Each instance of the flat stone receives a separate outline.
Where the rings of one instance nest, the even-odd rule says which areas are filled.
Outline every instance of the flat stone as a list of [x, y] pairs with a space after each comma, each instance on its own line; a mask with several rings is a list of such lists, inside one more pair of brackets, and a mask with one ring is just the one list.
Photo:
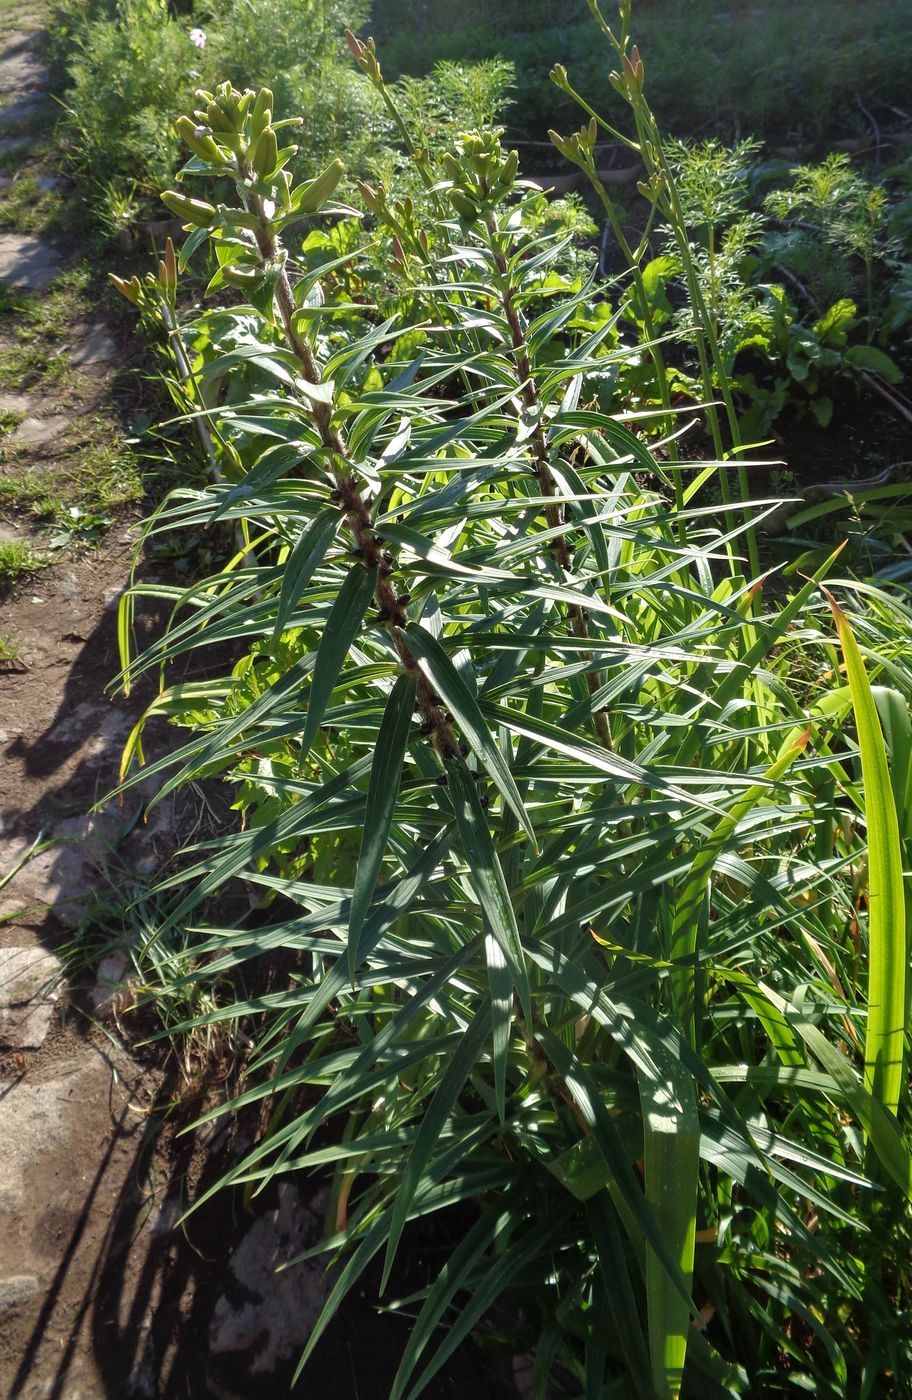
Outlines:
[[31, 138], [19, 135], [0, 138], [0, 158], [5, 155], [13, 153], [17, 153], [32, 144]]
[[280, 1266], [320, 1241], [326, 1197], [324, 1192], [308, 1202], [290, 1182], [279, 1187], [279, 1207], [254, 1222], [231, 1259], [225, 1291], [214, 1311], [209, 1331], [210, 1365], [213, 1392], [223, 1397], [245, 1394], [243, 1376], [267, 1377], [303, 1347], [312, 1331], [334, 1281], [319, 1257], [283, 1270]]
[[62, 966], [58, 959], [39, 946], [10, 946], [0, 948], [0, 1043], [19, 1049], [36, 1049], [42, 1045], [49, 1029], [60, 987], [56, 980]]
[[70, 420], [62, 414], [49, 418], [26, 417], [14, 430], [10, 435], [10, 441], [18, 445], [27, 446], [40, 446], [54, 439], [70, 425]]
[[0, 1280], [0, 1319], [38, 1295], [39, 1287], [38, 1279], [32, 1275], [17, 1275]]
[[0, 106], [0, 123], [20, 124], [30, 121], [40, 112], [47, 107], [47, 102], [42, 96], [37, 95], [27, 96], [6, 105]]
[[104, 1014], [115, 1006], [120, 996], [127, 992], [127, 980], [125, 976], [129, 962], [125, 953], [117, 952], [107, 956], [99, 963], [96, 975], [97, 979], [96, 984], [91, 993], [92, 1006], [96, 1014]]
[[111, 363], [119, 358], [120, 351], [118, 346], [105, 325], [97, 324], [86, 328], [81, 338], [70, 352], [70, 363], [77, 368]]
[[36, 406], [36, 402], [29, 394], [9, 393], [0, 393], [0, 414], [28, 415], [28, 410]]
[[13, 233], [2, 233], [0, 237], [0, 280], [11, 286], [40, 291], [55, 279], [60, 270], [60, 261], [57, 252], [40, 238]]
[[36, 37], [34, 33], [10, 35], [8, 41], [0, 55], [0, 92], [21, 91], [45, 87], [48, 81], [48, 70], [46, 65], [34, 50], [33, 46]]
[[68, 1135], [68, 1119], [73, 1101], [87, 1075], [71, 1065], [67, 1072], [42, 1083], [31, 1083], [27, 1076], [5, 1095], [3, 1102], [4, 1132], [0, 1136], [0, 1214], [14, 1215], [23, 1209], [28, 1200], [30, 1170], [33, 1164], [62, 1143]]

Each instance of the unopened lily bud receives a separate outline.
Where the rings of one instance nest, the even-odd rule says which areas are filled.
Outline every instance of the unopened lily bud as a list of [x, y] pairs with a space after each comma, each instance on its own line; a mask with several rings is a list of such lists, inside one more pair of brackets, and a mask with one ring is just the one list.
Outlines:
[[345, 37], [355, 61], [371, 82], [378, 86], [382, 85], [383, 79], [376, 53], [375, 41], [371, 37], [365, 43], [358, 39], [350, 30], [345, 30]]
[[614, 89], [622, 95], [625, 99], [630, 100], [627, 77], [616, 71], [611, 71], [608, 75], [609, 82]]
[[201, 227], [211, 227], [217, 217], [215, 207], [207, 202], [195, 199], [175, 191], [165, 191], [160, 196], [163, 203], [178, 217], [191, 224]]
[[629, 56], [625, 54], [623, 60], [624, 70], [627, 77], [628, 88], [632, 94], [638, 94], [642, 92], [644, 84], [644, 66], [636, 45], [634, 45]]
[[560, 153], [566, 157], [571, 158], [568, 148], [569, 144], [568, 140], [552, 129], [548, 129], [548, 135], [552, 143]]
[[268, 88], [263, 88], [258, 92], [250, 117], [250, 138], [252, 144], [270, 124], [272, 119], [274, 100], [272, 91]]
[[278, 162], [278, 151], [276, 134], [274, 128], [266, 126], [249, 150], [248, 158], [255, 173], [262, 179], [266, 179], [273, 174]]
[[209, 163], [222, 163], [224, 158], [217, 144], [203, 126], [196, 126], [189, 116], [181, 116], [174, 125], [177, 134], [193, 153]]
[[568, 71], [564, 65], [560, 64], [555, 64], [550, 71], [549, 77], [551, 81], [563, 91], [569, 91], [569, 78]]
[[357, 184], [363, 200], [368, 209], [377, 216], [382, 216], [386, 208], [385, 194], [382, 185], [375, 189], [365, 181], [358, 180]]
[[164, 270], [163, 281], [167, 287], [169, 292], [172, 296], [176, 293], [177, 285], [177, 263], [173, 241], [169, 236], [166, 242], [165, 255], [163, 263]]
[[319, 175], [305, 185], [297, 207], [298, 211], [305, 214], [315, 214], [335, 190], [344, 171], [343, 162], [337, 158]]
[[214, 132], [222, 134], [233, 134], [235, 130], [235, 124], [223, 110], [219, 102], [214, 100], [207, 105], [206, 113], [207, 121]]
[[135, 305], [139, 305], [142, 297], [142, 288], [139, 279], [135, 276], [127, 281], [109, 272], [109, 279], [118, 292]]
[[464, 191], [452, 188], [448, 193], [449, 199], [457, 213], [461, 218], [472, 221], [478, 218], [479, 210], [477, 203]]

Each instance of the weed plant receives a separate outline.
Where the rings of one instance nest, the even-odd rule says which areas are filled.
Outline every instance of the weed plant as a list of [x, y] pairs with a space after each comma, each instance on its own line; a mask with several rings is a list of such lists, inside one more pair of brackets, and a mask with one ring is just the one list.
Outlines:
[[[163, 687], [150, 709], [186, 727], [182, 748], [146, 768], [163, 776], [160, 799], [203, 773], [232, 782], [241, 828], [201, 844], [157, 892], [172, 902], [155, 938], [179, 937], [182, 985], [228, 997], [175, 1025], [170, 1035], [227, 1025], [253, 1043], [244, 1091], [209, 1116], [261, 1102], [269, 1129], [221, 1184], [254, 1195], [283, 1174], [332, 1173], [331, 1231], [317, 1251], [339, 1255], [332, 1291], [301, 1362], [374, 1259], [386, 1291], [412, 1221], [463, 1203], [473, 1214], [438, 1277], [411, 1304], [416, 1319], [390, 1396], [426, 1394], [450, 1353], [502, 1302], [516, 1350], [535, 1352], [535, 1396], [905, 1395], [912, 1384], [907, 1267], [912, 1166], [908, 1142], [906, 889], [912, 827], [912, 732], [906, 595], [839, 577], [838, 549], [808, 577], [760, 574], [753, 527], [773, 503], [749, 502], [726, 365], [667, 152], [644, 92], [644, 64], [629, 38], [630, 0], [613, 27], [592, 0], [637, 134], [646, 190], [671, 230], [691, 294], [693, 351], [722, 410], [705, 407], [717, 448], [714, 461], [684, 464], [674, 449], [680, 418], [665, 399], [652, 451], [623, 392], [611, 397], [615, 317], [593, 320], [593, 286], [556, 275], [567, 243], [532, 214], [540, 196], [517, 179], [517, 160], [489, 127], [429, 149], [417, 143], [369, 44], [350, 45], [379, 100], [391, 104], [423, 198], [362, 181], [364, 234], [315, 271], [287, 255], [289, 230], [333, 208], [341, 162], [300, 183], [268, 90], [206, 90], [180, 125], [194, 189], [164, 196], [189, 236], [145, 278], [117, 283], [173, 347], [173, 396], [205, 429], [210, 480], [176, 491], [147, 526], [149, 543], [178, 531], [241, 532], [231, 559], [187, 588], [137, 584], [120, 610], [126, 683], [207, 648], [233, 647], [236, 662], [221, 678]], [[174, 605], [168, 632], [137, 658], [131, 655], [132, 612], [150, 594]], [[388, 252], [388, 282], [410, 290], [401, 311], [381, 318], [364, 292], [377, 238]], [[206, 898], [241, 880], [250, 892], [250, 916], [201, 928]], [[179, 276], [194, 260], [207, 266], [209, 305], [178, 316]], [[256, 995], [256, 976], [280, 951], [299, 960], [280, 988]], [[600, 117], [560, 147], [586, 167]], [[125, 768], [142, 755], [142, 723], [128, 742]], [[645, 324], [641, 355], [662, 353]]]

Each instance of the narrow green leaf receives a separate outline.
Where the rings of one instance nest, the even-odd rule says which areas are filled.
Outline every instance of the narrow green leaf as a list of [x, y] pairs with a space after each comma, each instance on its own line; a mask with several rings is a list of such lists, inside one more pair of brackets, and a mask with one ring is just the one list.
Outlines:
[[481, 1055], [482, 1046], [490, 1031], [490, 1010], [483, 1007], [468, 1026], [448, 1062], [433, 1098], [424, 1112], [416, 1139], [406, 1161], [393, 1205], [380, 1292], [385, 1290], [398, 1246], [414, 1196], [424, 1178], [427, 1165], [433, 1154], [443, 1128], [457, 1104], [458, 1098]]
[[806, 732], [793, 744], [766, 770], [760, 782], [752, 786], [739, 798], [708, 839], [704, 841], [697, 852], [673, 909], [670, 959], [677, 964], [671, 976], [677, 1002], [678, 1016], [688, 1032], [691, 1043], [695, 1045], [695, 963], [698, 949], [701, 912], [714, 867], [723, 848], [733, 835], [738, 825], [764, 797], [769, 796], [770, 785], [778, 781], [805, 748], [807, 737]]
[[301, 758], [306, 755], [317, 733], [331, 695], [352, 643], [360, 628], [374, 592], [377, 572], [356, 565], [349, 572], [340, 588], [326, 621], [314, 662], [312, 679], [308, 695], [306, 718], [301, 743]]
[[338, 512], [327, 509], [317, 516], [296, 543], [285, 564], [273, 637], [277, 642], [294, 611], [302, 591], [307, 585], [323, 558], [336, 533], [340, 517]]
[[367, 796], [361, 844], [355, 876], [349, 924], [348, 957], [352, 974], [358, 963], [360, 937], [385, 852], [397, 800], [415, 700], [416, 679], [402, 673], [395, 683], [387, 701], [374, 752]]
[[[681, 1064], [669, 1055], [661, 1056], [662, 1081], [638, 1071], [638, 1081], [643, 1109], [646, 1196], [665, 1242], [689, 1290], [693, 1267], [700, 1154], [700, 1131], [693, 1082]], [[691, 1325], [689, 1304], [682, 1296], [675, 1277], [670, 1274], [662, 1261], [651, 1248], [646, 1259], [647, 1304], [650, 1354], [654, 1390], [658, 1396], [677, 1400], [681, 1387]]]
[[836, 1082], [850, 1110], [855, 1114], [880, 1162], [908, 1199], [912, 1202], [912, 1155], [894, 1116], [868, 1088], [846, 1057], [830, 1042], [819, 1028], [806, 1020], [793, 1006], [766, 984], [758, 982], [759, 990], [787, 1020], [825, 1070]]
[[492, 1003], [495, 1086], [499, 1114], [504, 1119], [506, 1072], [514, 988], [519, 997], [527, 1022], [531, 1024], [531, 996], [525, 959], [514, 909], [472, 774], [460, 757], [453, 757], [446, 764], [450, 795], [463, 850], [468, 864], [468, 877], [484, 913], [491, 935], [486, 941], [485, 948]]
[[532, 842], [537, 845], [533, 828], [507, 763], [489, 730], [477, 701], [456, 670], [443, 647], [427, 630], [415, 623], [410, 623], [406, 630], [409, 644], [426, 674], [456, 719], [467, 741], [489, 774]]

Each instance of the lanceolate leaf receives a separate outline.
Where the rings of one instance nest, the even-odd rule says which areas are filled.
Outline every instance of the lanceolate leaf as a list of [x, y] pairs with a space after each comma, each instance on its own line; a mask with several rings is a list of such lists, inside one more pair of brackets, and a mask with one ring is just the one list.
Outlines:
[[461, 758], [455, 757], [447, 761], [446, 769], [451, 799], [462, 846], [468, 865], [468, 877], [484, 912], [495, 946], [486, 945], [488, 971], [492, 1001], [494, 1036], [494, 1064], [496, 1092], [500, 1116], [504, 1116], [506, 1068], [514, 989], [520, 1000], [527, 1023], [531, 1023], [531, 1005], [528, 975], [515, 914], [474, 779]]
[[410, 624], [407, 630], [408, 641], [426, 673], [453, 714], [472, 749], [483, 764], [530, 839], [535, 843], [535, 834], [506, 761], [489, 730], [477, 701], [456, 670], [445, 650], [431, 634], [416, 624]]
[[301, 593], [320, 564], [338, 529], [339, 517], [338, 511], [326, 510], [318, 515], [301, 536], [285, 563], [273, 638], [278, 639], [294, 611]]
[[391, 1218], [381, 1289], [385, 1289], [397, 1247], [408, 1216], [413, 1197], [422, 1181], [428, 1162], [436, 1147], [441, 1130], [452, 1112], [480, 1053], [482, 1045], [490, 1033], [490, 1012], [483, 1008], [467, 1028], [461, 1041], [448, 1061], [436, 1093], [424, 1113], [401, 1180], [398, 1185]]
[[301, 743], [302, 755], [307, 753], [317, 733], [330, 697], [353, 641], [361, 627], [373, 594], [376, 581], [374, 572], [356, 564], [346, 576], [327, 619], [314, 662], [312, 679], [307, 699], [307, 711]]
[[396, 681], [389, 696], [375, 746], [367, 797], [361, 846], [356, 870], [349, 925], [348, 959], [352, 974], [358, 964], [359, 940], [386, 849], [397, 800], [415, 700], [416, 683], [413, 677], [403, 673]]
[[[693, 1268], [700, 1152], [700, 1132], [693, 1083], [686, 1069], [668, 1055], [661, 1060], [662, 1079], [656, 1080], [640, 1071], [638, 1079], [643, 1108], [645, 1193], [667, 1245], [688, 1288]], [[647, 1299], [650, 1353], [654, 1388], [658, 1396], [677, 1400], [681, 1387], [691, 1326], [690, 1307], [654, 1250], [648, 1250], [646, 1265]]]

